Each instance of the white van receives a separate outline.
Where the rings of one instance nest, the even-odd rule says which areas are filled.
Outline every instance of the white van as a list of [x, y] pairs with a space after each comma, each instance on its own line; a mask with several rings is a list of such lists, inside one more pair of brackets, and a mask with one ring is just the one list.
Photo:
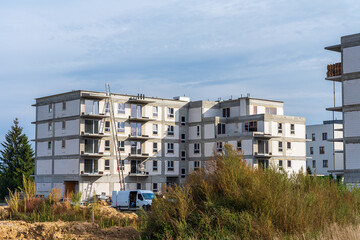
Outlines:
[[117, 209], [124, 210], [136, 210], [140, 208], [144, 208], [145, 210], [149, 210], [151, 206], [152, 202], [152, 201], [155, 197], [154, 193], [152, 191], [146, 190], [134, 190], [132, 191], [113, 191], [112, 194], [112, 199], [111, 206]]

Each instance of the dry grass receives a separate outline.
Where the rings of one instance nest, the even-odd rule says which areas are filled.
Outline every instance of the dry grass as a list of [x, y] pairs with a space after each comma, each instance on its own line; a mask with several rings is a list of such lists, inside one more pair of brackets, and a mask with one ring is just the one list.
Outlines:
[[152, 212], [145, 217], [146, 223], [144, 231], [144, 237], [154, 238], [179, 239], [193, 238], [198, 239], [222, 239], [226, 238], [235, 239], [258, 239], [289, 238], [293, 236], [306, 236], [310, 238], [318, 236], [326, 227], [336, 223], [341, 226], [359, 223], [360, 192], [356, 189], [350, 192], [345, 186], [335, 183], [329, 179], [323, 179], [301, 174], [289, 177], [286, 173], [273, 168], [265, 170], [251, 168], [241, 159], [241, 155], [230, 146], [226, 145], [223, 154], [216, 157], [211, 167], [214, 171], [200, 171], [191, 175], [184, 186], [171, 189], [161, 198], [156, 199], [152, 205]]

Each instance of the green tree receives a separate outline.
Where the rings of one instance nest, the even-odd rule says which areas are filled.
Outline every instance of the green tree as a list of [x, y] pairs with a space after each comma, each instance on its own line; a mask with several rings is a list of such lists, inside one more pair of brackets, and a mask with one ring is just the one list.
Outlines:
[[19, 126], [18, 118], [14, 119], [14, 124], [6, 135], [5, 140], [2, 144], [2, 150], [0, 150], [0, 199], [4, 199], [5, 196], [8, 195], [8, 189], [13, 191], [19, 187], [23, 187], [23, 176], [29, 178], [34, 172], [34, 153], [32, 149], [27, 136], [23, 132], [23, 128]]

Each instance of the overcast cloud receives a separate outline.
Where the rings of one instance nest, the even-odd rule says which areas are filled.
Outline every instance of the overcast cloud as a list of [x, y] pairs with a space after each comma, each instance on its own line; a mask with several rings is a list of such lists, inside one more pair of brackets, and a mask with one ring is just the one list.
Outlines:
[[104, 91], [104, 83], [110, 83], [113, 92], [131, 94], [144, 93], [148, 96], [171, 97], [184, 94], [194, 100], [237, 97], [249, 93], [254, 97], [285, 101], [285, 114], [306, 117], [308, 124], [315, 124], [331, 118], [331, 113], [324, 110], [332, 104], [332, 84], [324, 80], [326, 72], [326, 64], [341, 61], [338, 53], [325, 51], [323, 47], [339, 43], [341, 36], [359, 32], [357, 23], [360, 19], [358, 2], [354, 0], [281, 1], [233, 0], [182, 0], [80, 1], [0, 1], [0, 102], [3, 113], [0, 122], [0, 142], [17, 116], [30, 138], [34, 138], [34, 127], [30, 124], [36, 117], [32, 106], [35, 98], [78, 89]]

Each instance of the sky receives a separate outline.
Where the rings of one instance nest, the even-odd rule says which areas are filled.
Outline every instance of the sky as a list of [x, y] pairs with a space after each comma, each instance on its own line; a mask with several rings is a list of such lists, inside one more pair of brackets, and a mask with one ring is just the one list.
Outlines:
[[[30, 139], [34, 138], [35, 108], [30, 105], [35, 103], [35, 98], [75, 90], [105, 91], [105, 83], [109, 83], [113, 92], [136, 95], [140, 93], [150, 96], [168, 98], [185, 95], [193, 100], [211, 100], [235, 98], [248, 94], [252, 97], [285, 101], [285, 115], [306, 117], [307, 124], [318, 124], [332, 117], [332, 113], [324, 110], [332, 105], [332, 83], [324, 80], [327, 64], [340, 62], [340, 53], [323, 50], [327, 46], [338, 44], [341, 36], [357, 33], [360, 20], [360, 4], [355, 0], [263, 0], [155, 0], [51, 1], [10, 1], [0, 0], [0, 106], [2, 110], [0, 121], [0, 143], [15, 119], [19, 118], [20, 124]], [[338, 94], [337, 105], [341, 103]]]

